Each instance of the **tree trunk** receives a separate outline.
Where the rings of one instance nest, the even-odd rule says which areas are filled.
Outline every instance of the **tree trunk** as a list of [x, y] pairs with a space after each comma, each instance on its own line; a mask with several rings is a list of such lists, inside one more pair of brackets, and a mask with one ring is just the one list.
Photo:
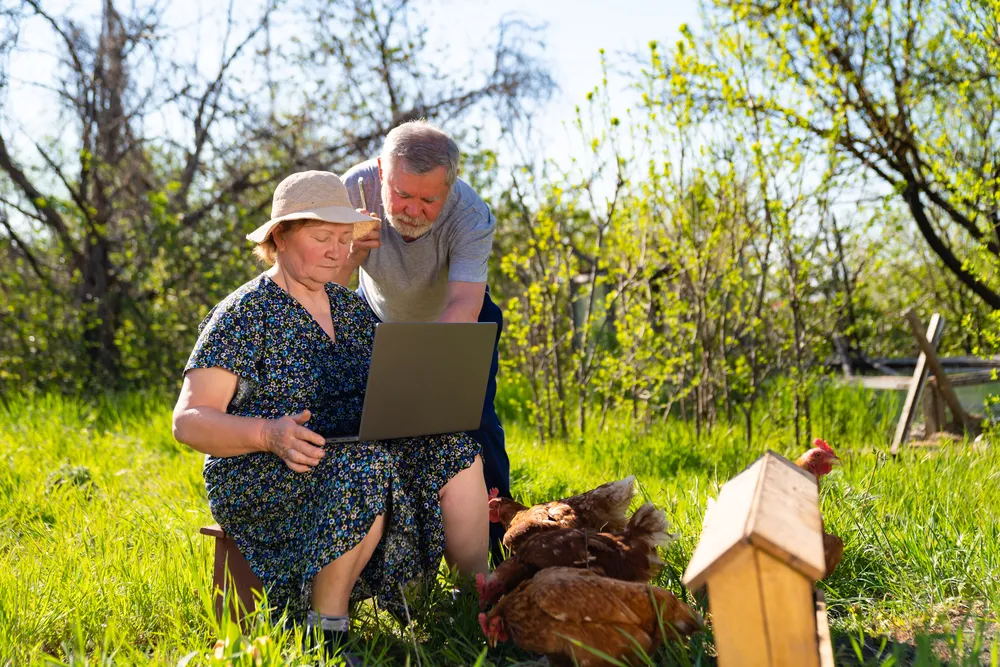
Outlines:
[[920, 197], [919, 191], [916, 185], [911, 183], [907, 185], [903, 192], [903, 197], [906, 202], [921, 233], [933, 251], [953, 274], [960, 281], [994, 310], [1000, 309], [1000, 295], [989, 288], [965, 269], [962, 263], [943, 242], [933, 228]]
[[78, 301], [81, 305], [80, 314], [83, 320], [83, 337], [89, 356], [88, 363], [92, 374], [103, 386], [113, 386], [119, 378], [120, 353], [117, 346], [116, 337], [119, 315], [120, 300], [114, 289], [107, 239], [88, 235], [85, 247], [86, 260], [82, 268], [80, 282], [77, 289]]

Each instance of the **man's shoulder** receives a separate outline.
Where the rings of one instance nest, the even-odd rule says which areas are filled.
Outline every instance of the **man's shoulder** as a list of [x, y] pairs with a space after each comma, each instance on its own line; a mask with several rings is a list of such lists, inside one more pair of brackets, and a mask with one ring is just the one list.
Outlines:
[[378, 162], [377, 158], [372, 158], [356, 165], [347, 170], [341, 177], [342, 182], [346, 184], [355, 180], [362, 175], [366, 180], [378, 177]]
[[475, 190], [465, 181], [458, 178], [453, 186], [454, 203], [449, 215], [454, 224], [462, 226], [487, 227], [493, 225], [493, 219], [488, 206]]

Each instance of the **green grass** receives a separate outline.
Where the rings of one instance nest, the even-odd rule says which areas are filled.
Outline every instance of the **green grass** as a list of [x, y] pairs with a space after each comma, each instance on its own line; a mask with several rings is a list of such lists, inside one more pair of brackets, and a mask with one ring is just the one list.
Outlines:
[[[212, 544], [196, 530], [210, 520], [200, 473], [201, 457], [172, 441], [168, 400], [154, 396], [132, 395], [86, 401], [47, 396], [13, 397], [0, 414], [0, 665], [65, 664], [258, 665], [316, 664], [300, 653], [298, 637], [259, 618], [243, 638], [234, 624], [214, 622], [210, 599]], [[1000, 451], [983, 443], [953, 445], [937, 450], [908, 450], [895, 463], [884, 455], [896, 408], [894, 400], [861, 392], [827, 389], [813, 403], [814, 431], [834, 443], [846, 464], [823, 481], [822, 504], [828, 529], [842, 536], [847, 545], [843, 563], [831, 579], [823, 583], [840, 664], [999, 664], [997, 630], [1000, 586]], [[706, 497], [769, 447], [785, 455], [797, 454], [781, 402], [759, 409], [758, 440], [749, 447], [740, 428], [719, 427], [698, 438], [691, 426], [676, 422], [656, 425], [648, 435], [635, 435], [624, 420], [611, 421], [605, 434], [590, 434], [580, 442], [537, 443], [534, 429], [513, 423], [506, 424], [516, 493], [525, 501], [546, 500], [634, 472], [644, 495], [664, 508], [681, 537], [664, 555], [668, 565], [659, 583], [701, 605], [680, 585], [680, 577], [697, 542]], [[440, 583], [412, 597], [413, 624], [405, 629], [365, 604], [355, 611], [355, 649], [384, 664], [530, 664], [531, 657], [508, 646], [487, 652], [476, 620], [477, 606], [471, 591], [453, 601]], [[671, 647], [654, 656], [653, 664], [714, 664], [711, 636], [698, 635], [688, 647]]]

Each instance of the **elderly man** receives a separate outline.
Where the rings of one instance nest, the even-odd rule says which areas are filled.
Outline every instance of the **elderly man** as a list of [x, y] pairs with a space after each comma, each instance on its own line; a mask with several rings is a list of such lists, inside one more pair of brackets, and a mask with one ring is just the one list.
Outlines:
[[[457, 178], [459, 151], [454, 141], [445, 133], [426, 121], [411, 121], [398, 126], [387, 135], [380, 157], [355, 166], [342, 176], [355, 207], [372, 212], [382, 220], [381, 226], [353, 242], [349, 258], [336, 280], [345, 286], [358, 268], [360, 291], [380, 321], [497, 322], [498, 328], [480, 429], [470, 434], [482, 445], [486, 487], [498, 489], [501, 495], [510, 496], [509, 461], [505, 448], [504, 433], [494, 407], [498, 361], [497, 345], [502, 327], [502, 313], [491, 299], [486, 283], [495, 221], [488, 207], [467, 183]], [[491, 540], [495, 561], [499, 556], [499, 541], [503, 533], [501, 525], [491, 525]]]

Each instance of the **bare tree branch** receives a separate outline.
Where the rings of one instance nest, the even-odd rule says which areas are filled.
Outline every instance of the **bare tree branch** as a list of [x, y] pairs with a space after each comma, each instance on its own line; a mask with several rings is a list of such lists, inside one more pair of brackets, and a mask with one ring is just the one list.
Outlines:
[[79, 249], [60, 213], [55, 209], [50, 199], [42, 194], [31, 182], [24, 173], [13, 161], [8, 152], [6, 143], [0, 135], [0, 167], [10, 178], [36, 210], [49, 228], [55, 233], [62, 242], [66, 250], [72, 254], [77, 261], [82, 259]]

